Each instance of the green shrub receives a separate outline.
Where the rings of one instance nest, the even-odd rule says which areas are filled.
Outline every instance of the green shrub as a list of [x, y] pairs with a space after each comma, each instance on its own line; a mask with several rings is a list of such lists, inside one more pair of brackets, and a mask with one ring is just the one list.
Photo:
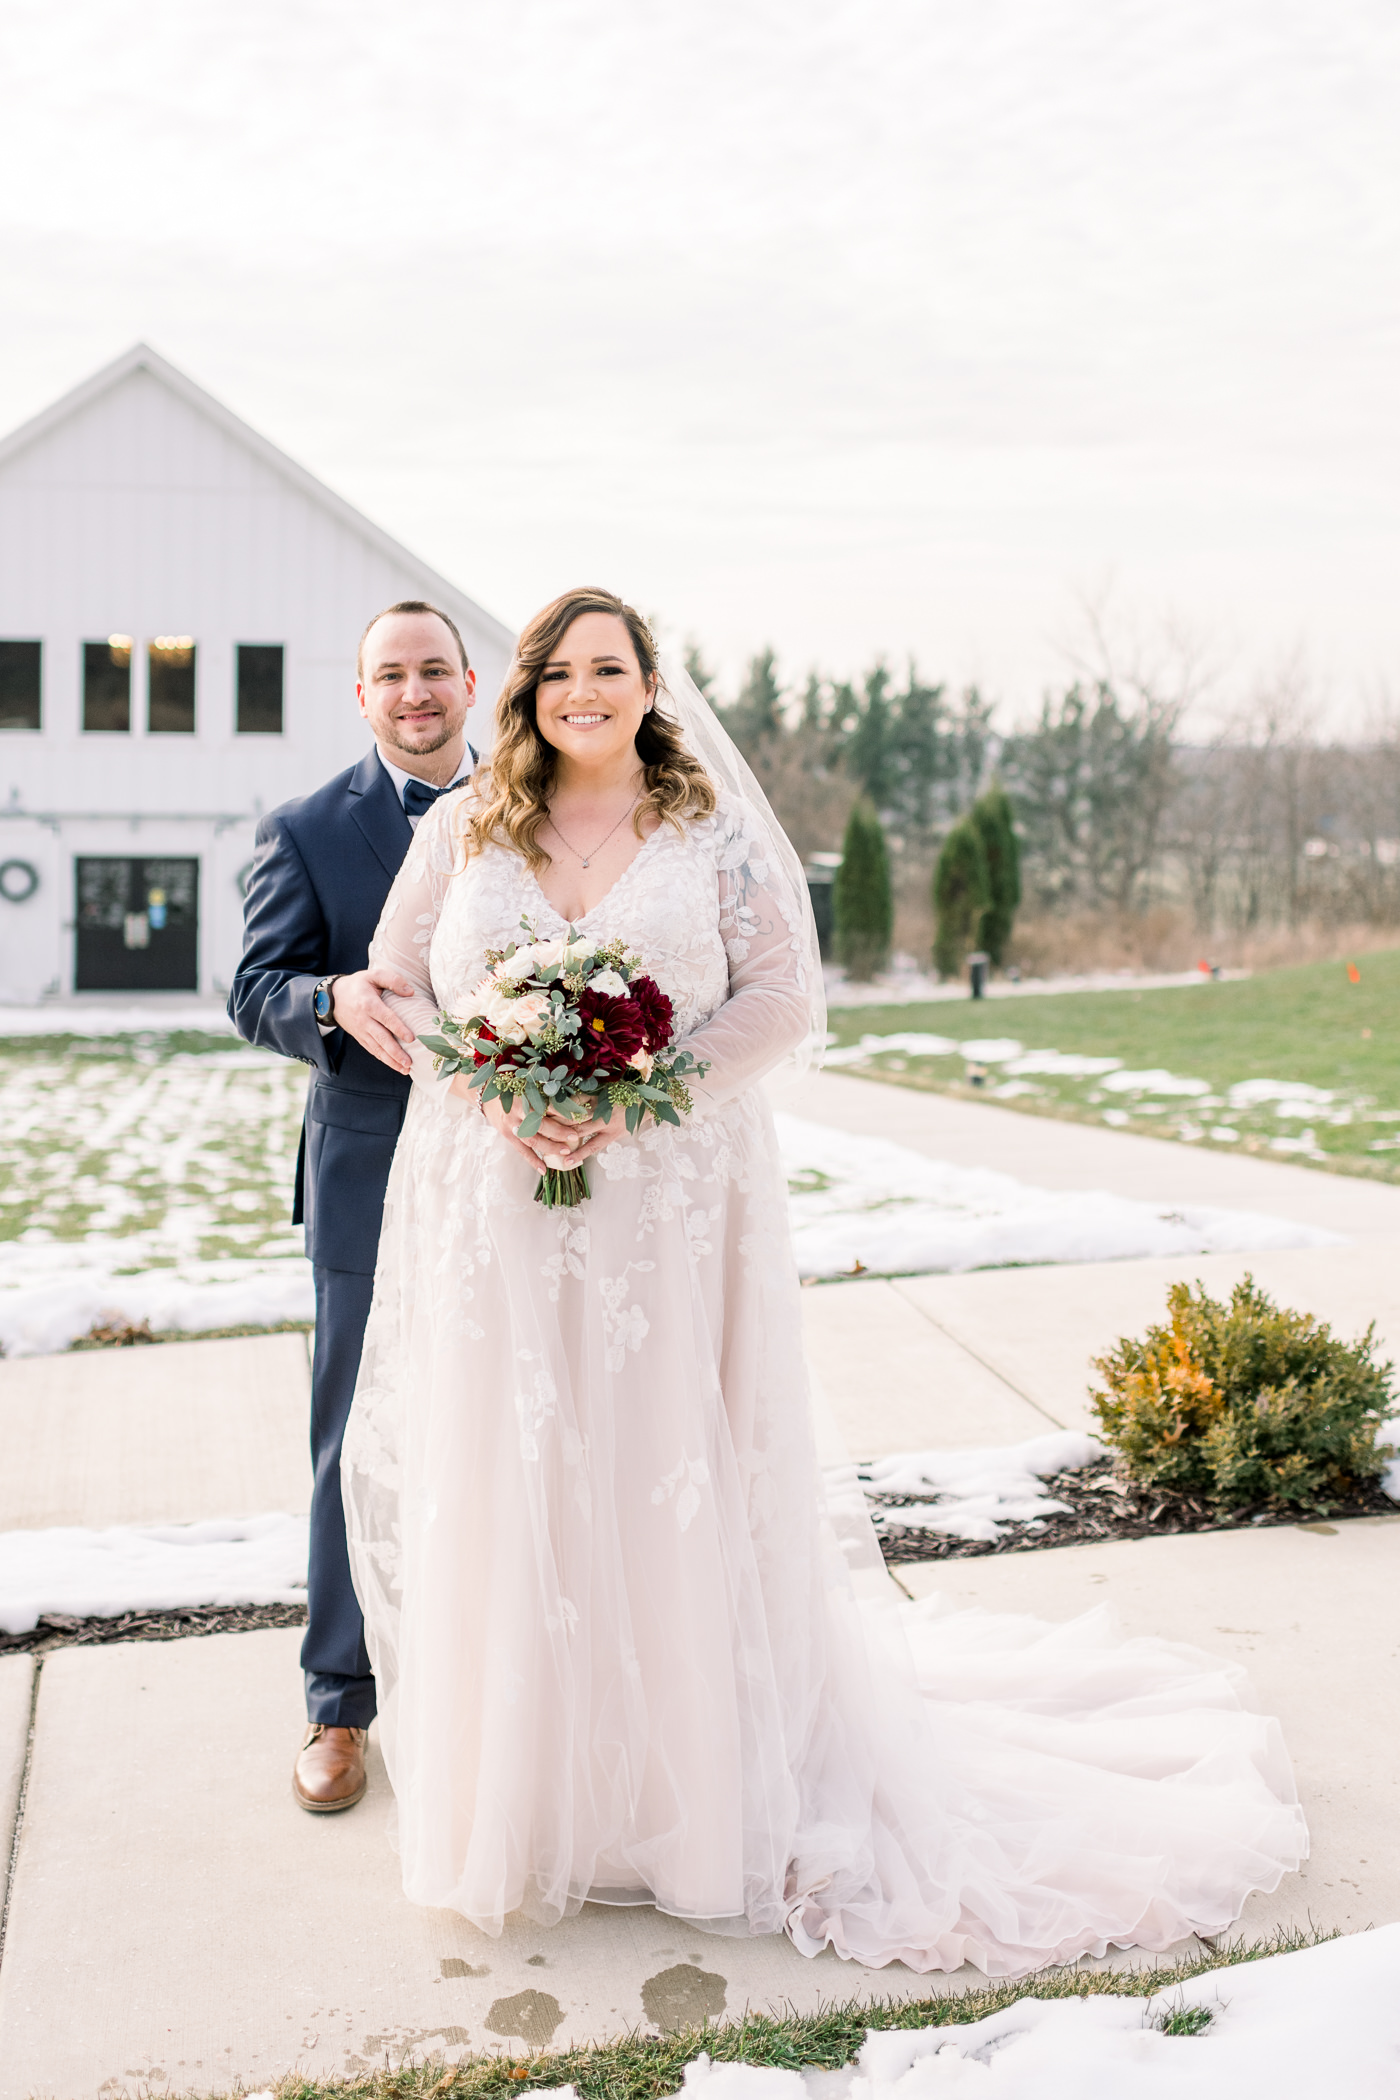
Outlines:
[[934, 963], [942, 977], [957, 976], [968, 952], [976, 946], [984, 916], [991, 903], [990, 875], [980, 829], [970, 816], [960, 820], [949, 833], [940, 852], [933, 879], [933, 902], [936, 919]]
[[994, 965], [1002, 965], [1021, 895], [1019, 850], [1010, 802], [1001, 787], [994, 785], [976, 801], [970, 814], [982, 842], [987, 867], [989, 902], [982, 914], [977, 940]]
[[1278, 1309], [1248, 1275], [1234, 1290], [1229, 1307], [1183, 1282], [1168, 1290], [1168, 1324], [1150, 1327], [1144, 1340], [1125, 1338], [1094, 1364], [1105, 1385], [1090, 1392], [1103, 1437], [1120, 1455], [1130, 1475], [1144, 1485], [1205, 1499], [1225, 1511], [1270, 1505], [1324, 1510], [1374, 1483], [1386, 1457], [1376, 1444], [1376, 1431], [1395, 1407], [1391, 1386], [1392, 1365], [1373, 1362], [1374, 1326], [1355, 1345], [1344, 1344], [1311, 1315]]
[[837, 958], [853, 980], [869, 980], [888, 962], [893, 929], [893, 896], [888, 856], [883, 829], [874, 808], [860, 801], [851, 810], [844, 837], [842, 861], [832, 886]]

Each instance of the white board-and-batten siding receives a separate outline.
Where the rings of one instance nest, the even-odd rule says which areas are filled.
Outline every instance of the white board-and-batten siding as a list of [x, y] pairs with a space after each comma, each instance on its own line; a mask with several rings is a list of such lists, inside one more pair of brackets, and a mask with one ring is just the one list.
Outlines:
[[[75, 861], [84, 854], [200, 857], [199, 991], [216, 994], [228, 986], [242, 939], [239, 876], [250, 858], [257, 816], [355, 762], [369, 746], [354, 694], [356, 643], [367, 619], [383, 606], [408, 596], [440, 603], [460, 625], [477, 674], [481, 704], [471, 720], [476, 743], [509, 660], [511, 633], [161, 360], [139, 348], [0, 445], [0, 639], [43, 642], [41, 728], [0, 730], [0, 863], [18, 858], [39, 871], [39, 889], [18, 905], [0, 896], [0, 1000], [27, 1003], [73, 990]], [[146, 733], [147, 646], [161, 636], [191, 636], [196, 644], [195, 733]], [[85, 733], [82, 726], [83, 644], [132, 636], [131, 731]], [[237, 644], [280, 644], [284, 650], [283, 733], [238, 733], [234, 727]]]

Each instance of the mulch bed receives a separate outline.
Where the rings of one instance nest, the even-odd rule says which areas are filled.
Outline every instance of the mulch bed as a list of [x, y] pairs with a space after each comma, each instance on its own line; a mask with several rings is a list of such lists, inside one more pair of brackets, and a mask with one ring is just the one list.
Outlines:
[[1111, 1459], [1048, 1478], [1042, 1483], [1047, 1495], [1070, 1505], [1067, 1512], [1048, 1515], [1038, 1522], [1007, 1523], [1001, 1538], [994, 1542], [966, 1540], [899, 1524], [899, 1511], [911, 1498], [866, 1492], [887, 1566], [1047, 1549], [1074, 1544], [1199, 1532], [1329, 1523], [1335, 1520], [1372, 1516], [1400, 1517], [1400, 1507], [1376, 1486], [1356, 1499], [1330, 1505], [1326, 1511], [1270, 1508], [1222, 1514], [1197, 1499], [1137, 1487], [1118, 1474]]
[[43, 1653], [63, 1647], [134, 1641], [160, 1641], [222, 1633], [305, 1626], [307, 1618], [306, 1608], [296, 1603], [229, 1608], [203, 1607], [157, 1612], [135, 1612], [116, 1617], [81, 1618], [58, 1615], [42, 1616], [34, 1630], [20, 1634], [0, 1634], [0, 1655], [27, 1652]]

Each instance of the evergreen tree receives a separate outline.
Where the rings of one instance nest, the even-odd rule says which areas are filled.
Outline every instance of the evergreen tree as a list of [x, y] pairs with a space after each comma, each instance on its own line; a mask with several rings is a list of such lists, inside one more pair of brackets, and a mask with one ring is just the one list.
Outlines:
[[916, 835], [927, 836], [934, 824], [937, 786], [944, 768], [943, 745], [949, 737], [944, 725], [943, 686], [923, 683], [911, 658], [904, 691], [896, 697], [896, 715], [890, 739], [895, 803], [900, 818]]
[[837, 957], [853, 980], [867, 981], [883, 968], [888, 959], [893, 929], [893, 897], [888, 856], [882, 826], [870, 804], [858, 802], [851, 810], [843, 842], [843, 857], [833, 887]]
[[686, 641], [684, 649], [684, 664], [686, 671], [697, 688], [711, 706], [715, 705], [713, 690], [716, 674], [706, 661], [698, 643], [693, 638]]
[[785, 727], [782, 710], [783, 690], [776, 674], [776, 653], [770, 646], [750, 659], [746, 680], [733, 706], [725, 712], [726, 726], [746, 757], [752, 758], [756, 750], [781, 736]]
[[895, 716], [890, 693], [891, 678], [888, 668], [878, 660], [865, 677], [863, 693], [857, 705], [857, 720], [845, 747], [845, 769], [859, 784], [877, 812], [891, 809], [894, 788], [893, 743]]
[[960, 972], [964, 959], [977, 942], [991, 896], [987, 858], [979, 826], [969, 816], [959, 820], [945, 839], [933, 876], [933, 901], [936, 918], [934, 962], [941, 976], [954, 977]]
[[976, 801], [971, 812], [971, 821], [980, 835], [987, 866], [990, 900], [982, 916], [978, 940], [994, 965], [1002, 965], [1021, 893], [1019, 851], [1010, 803], [1000, 784], [994, 784]]

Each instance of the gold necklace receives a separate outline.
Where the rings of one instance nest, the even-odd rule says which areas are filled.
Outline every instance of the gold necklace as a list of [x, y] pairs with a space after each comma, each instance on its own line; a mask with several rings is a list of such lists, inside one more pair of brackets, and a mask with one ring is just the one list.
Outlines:
[[607, 834], [587, 855], [581, 853], [567, 839], [559, 828], [551, 810], [548, 820], [556, 835], [575, 856], [580, 859], [583, 867], [588, 868], [591, 860], [610, 840], [615, 833], [633, 812], [641, 798], [640, 790], [631, 803]]

